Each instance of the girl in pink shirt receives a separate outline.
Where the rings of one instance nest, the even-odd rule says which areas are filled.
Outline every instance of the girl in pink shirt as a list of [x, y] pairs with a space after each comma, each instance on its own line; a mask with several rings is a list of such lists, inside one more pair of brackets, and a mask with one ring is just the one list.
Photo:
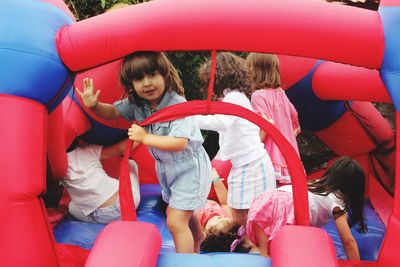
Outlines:
[[[286, 95], [284, 91], [281, 87], [279, 60], [277, 56], [272, 54], [254, 53], [250, 53], [246, 59], [246, 64], [248, 68], [250, 81], [253, 92], [251, 99], [252, 106], [255, 112], [262, 116], [274, 125], [286, 138], [292, 145], [299, 155], [299, 152], [296, 137], [300, 132], [300, 128], [298, 120], [298, 114], [295, 108]], [[279, 149], [268, 135], [261, 131], [260, 135], [266, 149], [272, 161], [277, 182], [281, 184], [286, 184], [290, 183], [290, 178], [285, 160]]]
[[[349, 228], [356, 225], [358, 232], [365, 233], [367, 229], [363, 210], [365, 186], [365, 174], [358, 162], [348, 157], [341, 157], [335, 161], [320, 179], [309, 183], [308, 188], [308, 196], [310, 215], [310, 225], [316, 227], [321, 227], [333, 219], [347, 256], [348, 260], [360, 260], [358, 246]], [[291, 224], [295, 224], [292, 190], [290, 184], [279, 188], [274, 191], [264, 193], [254, 200], [249, 210], [246, 231], [247, 236], [259, 249], [261, 255], [268, 256], [269, 252], [269, 243], [280, 230], [286, 225]]]
[[[208, 200], [206, 206], [195, 211], [194, 214], [194, 220], [192, 220], [193, 228], [197, 229], [197, 232], [204, 234], [200, 243], [195, 243], [195, 249], [200, 253], [200, 247], [202, 252], [226, 252], [230, 251], [241, 252], [249, 252], [254, 245], [243, 235], [241, 242], [237, 241], [238, 233], [239, 229], [245, 230], [243, 226], [242, 227], [236, 222], [233, 219], [231, 208], [227, 204], [227, 190], [219, 175], [215, 169], [212, 170], [212, 183], [215, 190], [218, 201]], [[236, 242], [234, 246], [231, 245]]]

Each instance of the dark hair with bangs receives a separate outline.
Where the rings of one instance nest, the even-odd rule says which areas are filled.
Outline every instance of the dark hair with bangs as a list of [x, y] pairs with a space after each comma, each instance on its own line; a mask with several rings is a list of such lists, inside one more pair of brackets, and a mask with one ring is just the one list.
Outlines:
[[[214, 92], [218, 97], [222, 96], [224, 90], [228, 88], [233, 90], [237, 90], [246, 94], [249, 99], [251, 94], [251, 89], [248, 83], [247, 71], [245, 67], [245, 61], [240, 57], [232, 53], [228, 52], [221, 52], [217, 54], [216, 61], [216, 67], [214, 87]], [[199, 67], [199, 77], [206, 88], [210, 79], [211, 60], [209, 60]]]
[[[211, 229], [209, 234], [207, 234], [206, 238], [201, 244], [201, 252], [230, 252], [231, 245], [237, 237], [237, 233], [240, 226], [238, 223], [234, 223], [225, 231], [218, 231]], [[240, 242], [236, 247], [234, 252], [239, 252], [248, 253], [252, 247], [246, 247], [246, 242]]]
[[140, 105], [143, 103], [143, 99], [138, 96], [133, 86], [132, 81], [135, 80], [139, 80], [143, 79], [145, 75], [149, 75], [154, 74], [157, 70], [164, 78], [166, 91], [174, 91], [184, 97], [184, 89], [180, 78], [177, 71], [165, 54], [166, 53], [160, 52], [142, 51], [133, 53], [125, 57], [122, 63], [119, 78], [121, 83], [130, 102]]
[[365, 179], [365, 174], [360, 164], [356, 161], [348, 157], [340, 157], [331, 165], [320, 179], [310, 183], [308, 189], [310, 192], [325, 196], [332, 192], [345, 203], [346, 209], [345, 211], [349, 211], [349, 226], [358, 225], [357, 231], [365, 233], [367, 230], [367, 226], [365, 221], [363, 205], [364, 205]]
[[246, 64], [249, 71], [249, 78], [251, 86], [254, 91], [260, 89], [266, 88], [270, 88], [275, 89], [281, 87], [280, 66], [279, 59], [275, 54], [257, 53], [249, 53], [246, 59]]

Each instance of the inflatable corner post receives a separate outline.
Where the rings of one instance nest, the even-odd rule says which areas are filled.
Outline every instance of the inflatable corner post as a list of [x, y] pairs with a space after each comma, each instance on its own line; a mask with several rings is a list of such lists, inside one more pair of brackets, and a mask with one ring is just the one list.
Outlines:
[[[66, 170], [66, 157], [64, 149], [79, 135], [87, 141], [106, 145], [124, 138], [129, 121], [106, 122], [85, 109], [71, 89], [74, 83], [79, 85], [83, 77], [75, 74], [95, 76], [102, 88], [102, 100], [111, 102], [121, 97], [115, 92], [122, 92], [116, 75], [121, 58], [135, 51], [174, 51], [217, 50], [270, 52], [280, 55], [284, 85], [288, 95], [299, 111], [302, 128], [311, 130], [338, 155], [371, 156], [379, 147], [391, 152], [395, 148], [393, 132], [368, 101], [392, 102], [398, 111], [400, 107], [400, 48], [400, 0], [382, 0], [378, 12], [319, 1], [293, 0], [272, 1], [242, 0], [165, 1], [157, 0], [132, 6], [77, 22], [62, 0], [3, 0], [0, 4], [1, 27], [0, 32], [0, 106], [2, 112], [0, 119], [3, 129], [0, 133], [1, 146], [0, 157], [0, 231], [4, 245], [0, 253], [0, 266], [60, 266], [60, 246], [56, 245], [47, 218], [45, 208], [39, 196], [45, 191], [46, 156], [54, 175], [62, 177]], [[189, 115], [217, 113], [241, 116], [259, 125], [271, 135], [287, 159], [293, 180], [296, 219], [301, 226], [309, 223], [305, 176], [298, 156], [274, 127], [253, 113], [227, 104], [197, 101], [169, 108], [148, 119], [147, 123], [178, 118]], [[393, 204], [393, 212], [388, 216], [387, 231], [376, 266], [381, 267], [400, 266], [400, 258], [396, 256], [400, 230], [398, 186], [390, 200]], [[392, 166], [393, 153], [389, 158], [382, 153], [375, 158], [392, 172], [399, 164], [399, 156], [396, 150], [396, 164]], [[150, 178], [144, 181], [155, 181], [154, 162], [148, 166]], [[285, 255], [295, 263], [300, 252]], [[366, 262], [358, 261], [345, 266], [368, 266]], [[81, 253], [79, 259], [85, 261], [87, 254]], [[400, 179], [397, 171], [394, 182]]]

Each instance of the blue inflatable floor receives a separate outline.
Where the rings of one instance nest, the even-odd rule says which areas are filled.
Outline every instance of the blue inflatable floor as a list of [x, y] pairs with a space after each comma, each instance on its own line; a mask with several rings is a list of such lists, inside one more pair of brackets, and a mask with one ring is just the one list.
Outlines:
[[[160, 230], [163, 242], [162, 243], [161, 254], [158, 261], [158, 266], [174, 266], [178, 267], [183, 266], [201, 267], [214, 266], [247, 266], [251, 267], [264, 266], [264, 267], [271, 266], [270, 260], [253, 254], [225, 253], [211, 253], [198, 255], [180, 254], [176, 254], [174, 247], [173, 240], [167, 228], [165, 218], [165, 212], [166, 206], [161, 197], [161, 193], [159, 185], [141, 185], [141, 202], [137, 210], [138, 220], [154, 224]], [[73, 217], [67, 217], [53, 229], [57, 243], [62, 243], [78, 245], [86, 249], [91, 249], [97, 236], [105, 226], [101, 224], [91, 224], [75, 220]], [[369, 202], [366, 202], [365, 213], [369, 230], [367, 234], [359, 234], [354, 228], [352, 231], [358, 244], [362, 260], [376, 260], [385, 232], [385, 227], [373, 209]], [[334, 222], [332, 221], [324, 227], [325, 229], [332, 238], [336, 248], [337, 256], [340, 259], [346, 259], [345, 253], [336, 229]]]
[[[364, 210], [368, 228], [367, 234], [358, 233], [354, 226], [351, 230], [353, 235], [357, 242], [360, 254], [361, 260], [372, 261], [376, 261], [379, 253], [380, 247], [382, 243], [386, 230], [385, 226], [376, 213], [371, 205], [369, 201], [366, 201]], [[333, 219], [331, 222], [324, 226], [324, 228], [331, 237], [335, 246], [338, 259], [347, 259], [346, 255], [339, 236], [335, 226]]]

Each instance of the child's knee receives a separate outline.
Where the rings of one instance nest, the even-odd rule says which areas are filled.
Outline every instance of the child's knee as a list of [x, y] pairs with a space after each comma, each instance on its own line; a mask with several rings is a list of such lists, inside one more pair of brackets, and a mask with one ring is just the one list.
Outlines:
[[187, 227], [189, 226], [184, 224], [186, 223], [182, 221], [174, 217], [176, 216], [169, 215], [171, 216], [167, 216], [167, 221], [166, 219], [167, 226], [170, 232], [172, 233], [176, 233], [181, 231]]

